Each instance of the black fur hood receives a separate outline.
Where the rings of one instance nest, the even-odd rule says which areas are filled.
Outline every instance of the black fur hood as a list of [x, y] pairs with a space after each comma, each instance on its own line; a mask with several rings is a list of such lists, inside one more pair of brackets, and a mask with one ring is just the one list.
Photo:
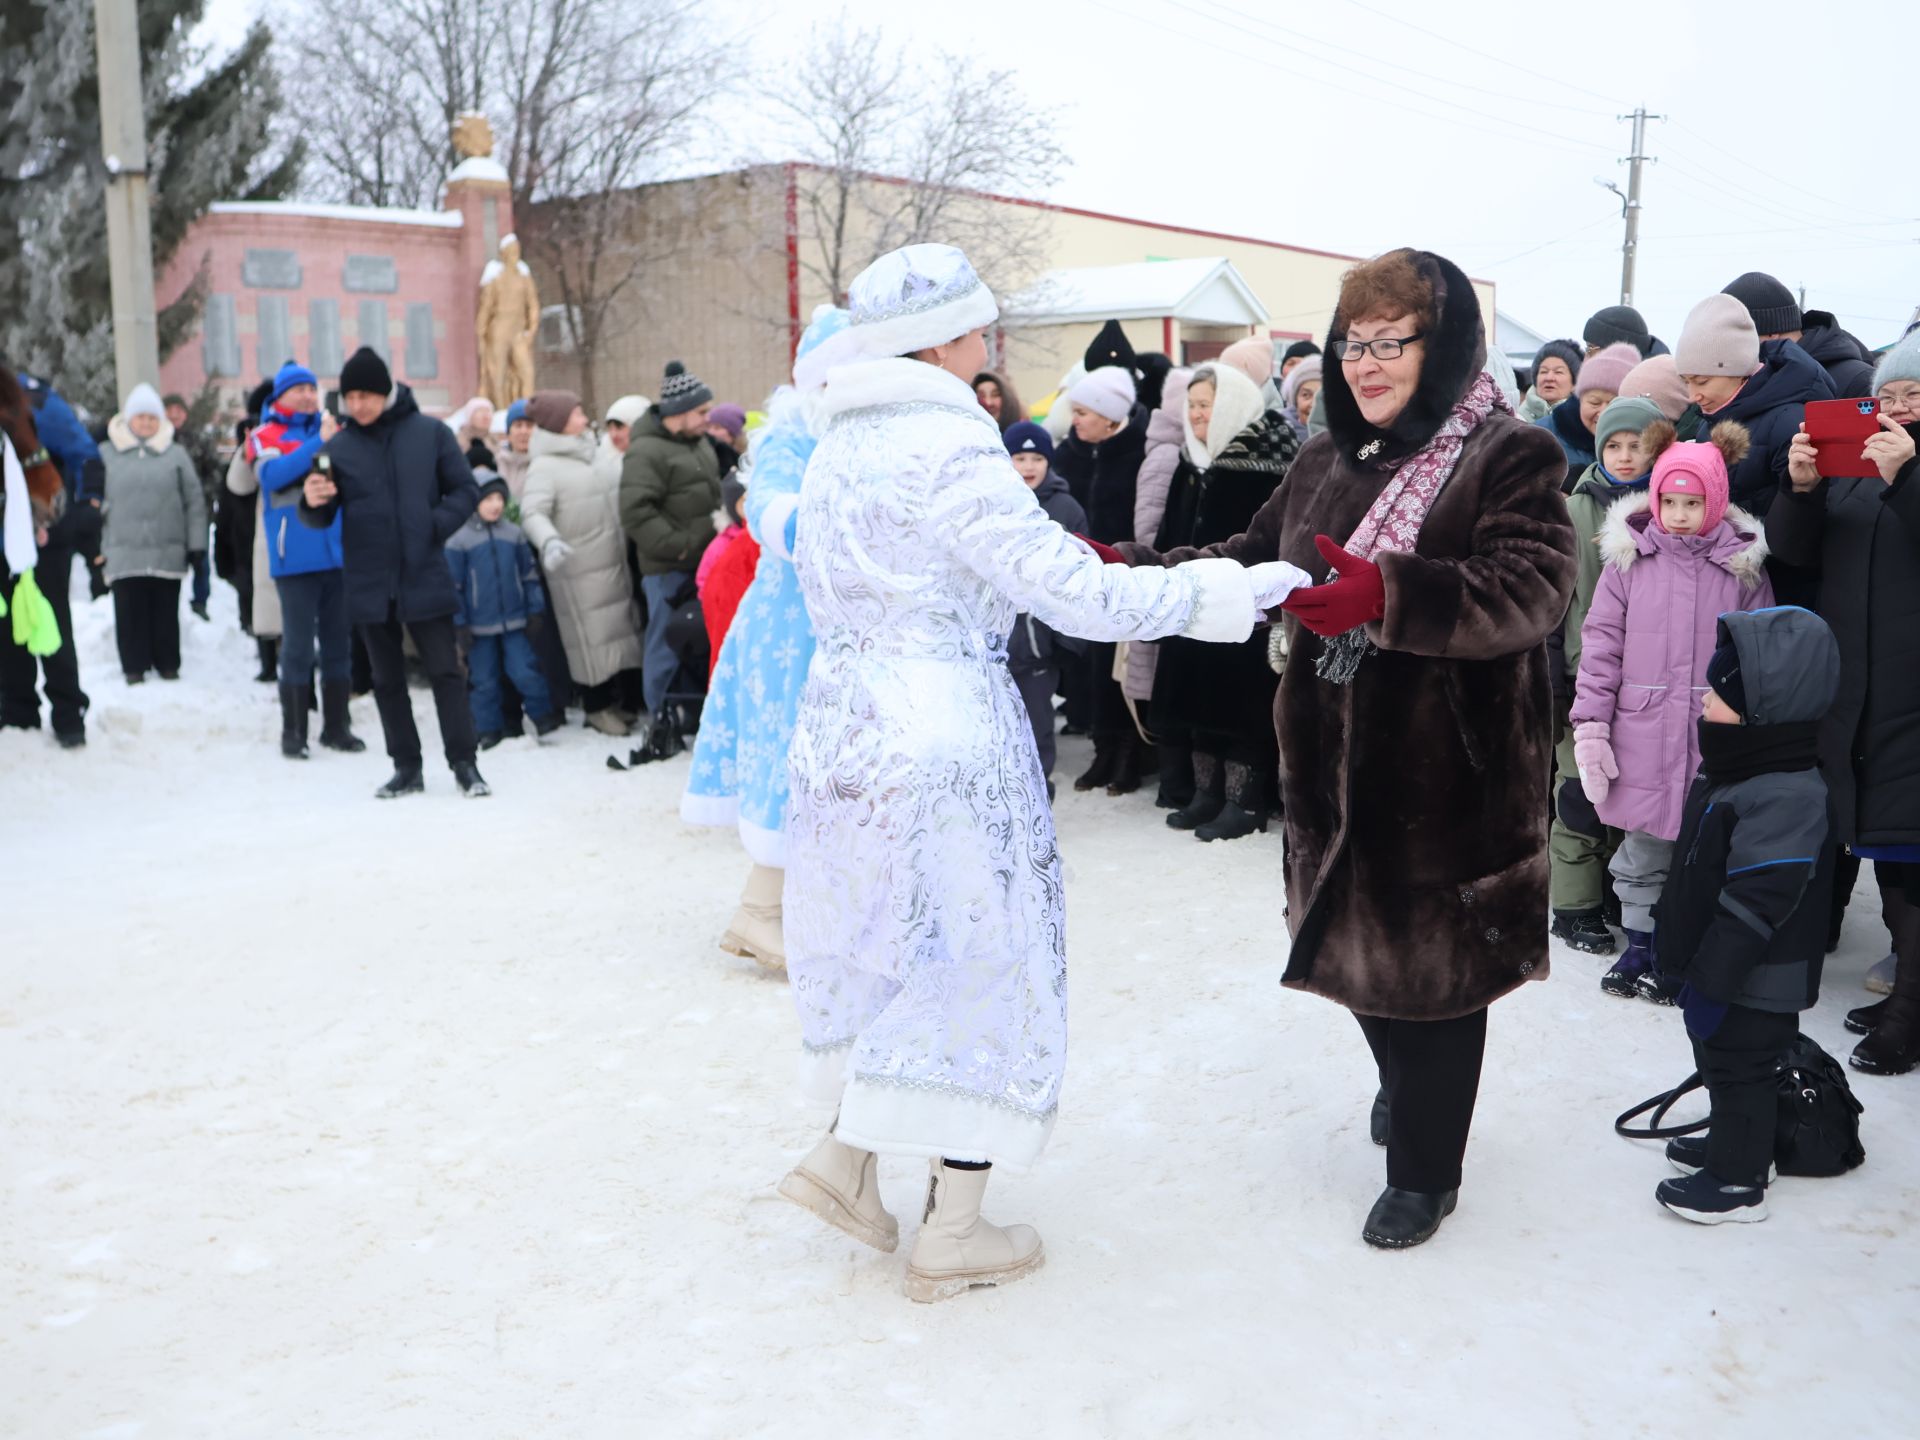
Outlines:
[[[1365, 422], [1335, 354], [1335, 342], [1346, 337], [1347, 317], [1336, 311], [1327, 337], [1323, 395], [1329, 430], [1340, 453], [1353, 463], [1372, 469], [1389, 469], [1426, 446], [1486, 364], [1486, 341], [1478, 298], [1468, 277], [1455, 264], [1431, 252], [1407, 250], [1420, 273], [1433, 284], [1440, 314], [1439, 324], [1427, 336], [1425, 361], [1415, 395], [1394, 423], [1384, 430]], [[1360, 452], [1377, 440], [1380, 447], [1363, 459]]]

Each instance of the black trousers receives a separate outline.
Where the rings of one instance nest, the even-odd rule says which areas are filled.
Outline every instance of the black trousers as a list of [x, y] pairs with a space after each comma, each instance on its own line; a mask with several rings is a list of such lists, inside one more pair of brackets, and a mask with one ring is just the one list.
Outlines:
[[1059, 682], [1060, 670], [1050, 665], [1040, 669], [1014, 673], [1013, 679], [1028, 712], [1043, 776], [1050, 778], [1057, 760], [1057, 739], [1055, 715], [1052, 699]]
[[1138, 737], [1120, 682], [1113, 679], [1116, 649], [1115, 644], [1094, 642], [1087, 646], [1091, 703], [1090, 729], [1093, 737], [1102, 742], [1128, 741]]
[[123, 672], [130, 676], [142, 676], [150, 669], [177, 672], [180, 666], [179, 580], [145, 576], [121, 578], [111, 584], [118, 652]]
[[1779, 1100], [1776, 1067], [1798, 1032], [1798, 1015], [1760, 1011], [1734, 1004], [1711, 1039], [1693, 1042], [1695, 1060], [1710, 1096], [1711, 1123], [1708, 1135], [1707, 1169], [1724, 1183], [1763, 1185], [1774, 1154]]
[[[41, 673], [54, 731], [61, 735], [83, 733], [89, 699], [80, 684], [70, 607], [70, 585], [73, 551], [65, 546], [51, 544], [41, 550], [33, 575], [55, 614], [61, 641], [59, 651], [40, 659], [12, 641], [11, 618], [0, 619], [0, 725], [39, 729], [39, 698], [36, 685]], [[11, 596], [14, 576], [0, 557], [0, 585]]]
[[[433, 693], [444, 752], [450, 766], [474, 761], [477, 752], [477, 739], [468, 696], [467, 677], [458, 652], [451, 616], [405, 623], [426, 670]], [[401, 622], [390, 608], [388, 619], [378, 624], [359, 626], [372, 667], [374, 693], [384, 732], [387, 753], [398, 766], [419, 766], [422, 761], [421, 741], [414, 720], [408, 686]]]
[[317, 656], [322, 682], [347, 683], [352, 677], [351, 633], [343, 574], [339, 569], [280, 577], [275, 583], [282, 607], [283, 625], [279, 655], [280, 683], [291, 685], [310, 685]]
[[1486, 1039], [1487, 1011], [1483, 1008], [1461, 1018], [1436, 1021], [1412, 1021], [1355, 1014], [1375, 1058], [1390, 1110], [1390, 1136], [1387, 1148], [1387, 1184], [1396, 1188], [1427, 1194], [1442, 1193], [1460, 1186], [1464, 1155], [1477, 1096]]

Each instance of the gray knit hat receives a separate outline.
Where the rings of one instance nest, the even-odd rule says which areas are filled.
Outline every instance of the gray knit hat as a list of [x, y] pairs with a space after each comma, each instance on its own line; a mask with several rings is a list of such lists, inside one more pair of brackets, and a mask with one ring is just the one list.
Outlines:
[[1892, 381], [1909, 381], [1920, 382], [1920, 329], [1914, 329], [1883, 355], [1875, 372], [1874, 385], [1876, 390]]
[[1620, 432], [1639, 434], [1656, 421], [1666, 418], [1658, 406], [1650, 399], [1621, 395], [1605, 407], [1595, 424], [1594, 430], [1596, 447], [1603, 447], [1610, 436]]
[[687, 370], [682, 362], [675, 360], [666, 365], [658, 405], [659, 413], [665, 418], [688, 412], [713, 401], [713, 393], [707, 385]]
[[1617, 343], [1629, 343], [1645, 356], [1650, 339], [1648, 326], [1638, 310], [1628, 305], [1616, 305], [1603, 308], [1590, 317], [1583, 330], [1583, 337], [1587, 345], [1603, 347]]
[[1673, 355], [1680, 376], [1735, 376], [1744, 379], [1760, 369], [1759, 338], [1751, 312], [1736, 298], [1723, 292], [1704, 298], [1690, 311]]
[[1742, 302], [1752, 317], [1759, 336], [1779, 335], [1803, 329], [1803, 316], [1795, 294], [1779, 280], [1762, 272], [1746, 272], [1725, 286], [1723, 292]]

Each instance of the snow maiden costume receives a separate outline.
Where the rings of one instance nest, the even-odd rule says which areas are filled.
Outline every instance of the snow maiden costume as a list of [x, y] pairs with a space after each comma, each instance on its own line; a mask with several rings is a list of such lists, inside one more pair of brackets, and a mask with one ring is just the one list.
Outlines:
[[817, 642], [793, 737], [786, 893], [788, 964], [804, 1042], [803, 1077], [809, 1097], [840, 1108], [834, 1128], [782, 1183], [780, 1192], [880, 1250], [896, 1248], [898, 1226], [878, 1201], [874, 1151], [930, 1159], [928, 1209], [906, 1277], [909, 1297], [929, 1301], [1029, 1274], [1043, 1259], [1038, 1235], [1024, 1225], [1002, 1230], [978, 1218], [989, 1162], [1024, 1170], [1044, 1149], [1060, 1100], [1066, 1041], [1063, 887], [1052, 818], [1028, 718], [1006, 664], [1005, 636], [1021, 610], [1066, 633], [1111, 641], [1172, 635], [1237, 642], [1252, 633], [1257, 601], [1272, 607], [1304, 576], [1288, 565], [1248, 569], [1224, 560], [1153, 572], [1106, 563], [1049, 519], [1012, 467], [997, 428], [957, 373], [909, 355], [946, 346], [957, 361], [998, 314], [996, 302], [958, 249], [920, 244], [881, 257], [852, 283], [848, 362], [830, 370], [825, 397], [827, 428], [810, 463], [800, 503], [795, 564]]
[[758, 566], [716, 659], [680, 815], [689, 824], [735, 826], [753, 865], [738, 911], [720, 942], [721, 948], [777, 969], [785, 965], [781, 894], [786, 858], [785, 823], [788, 800], [788, 753], [801, 694], [815, 641], [792, 561], [794, 532], [803, 476], [818, 439], [821, 388], [848, 320], [847, 311], [822, 305], [800, 341], [795, 364], [795, 387], [780, 387], [768, 403], [769, 419], [752, 437], [745, 471], [748, 483], [742, 509], [749, 534], [762, 546]]

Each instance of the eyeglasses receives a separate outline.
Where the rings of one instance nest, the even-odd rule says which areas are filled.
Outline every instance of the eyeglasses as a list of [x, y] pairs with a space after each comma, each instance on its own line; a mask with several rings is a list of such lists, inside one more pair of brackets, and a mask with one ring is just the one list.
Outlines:
[[1424, 334], [1416, 334], [1405, 337], [1381, 337], [1368, 341], [1344, 339], [1333, 343], [1335, 351], [1341, 361], [1356, 361], [1369, 351], [1377, 360], [1386, 361], [1398, 358], [1406, 347], [1424, 339]]
[[1898, 392], [1882, 390], [1876, 397], [1882, 410], [1897, 407], [1910, 411], [1920, 411], [1920, 388]]

